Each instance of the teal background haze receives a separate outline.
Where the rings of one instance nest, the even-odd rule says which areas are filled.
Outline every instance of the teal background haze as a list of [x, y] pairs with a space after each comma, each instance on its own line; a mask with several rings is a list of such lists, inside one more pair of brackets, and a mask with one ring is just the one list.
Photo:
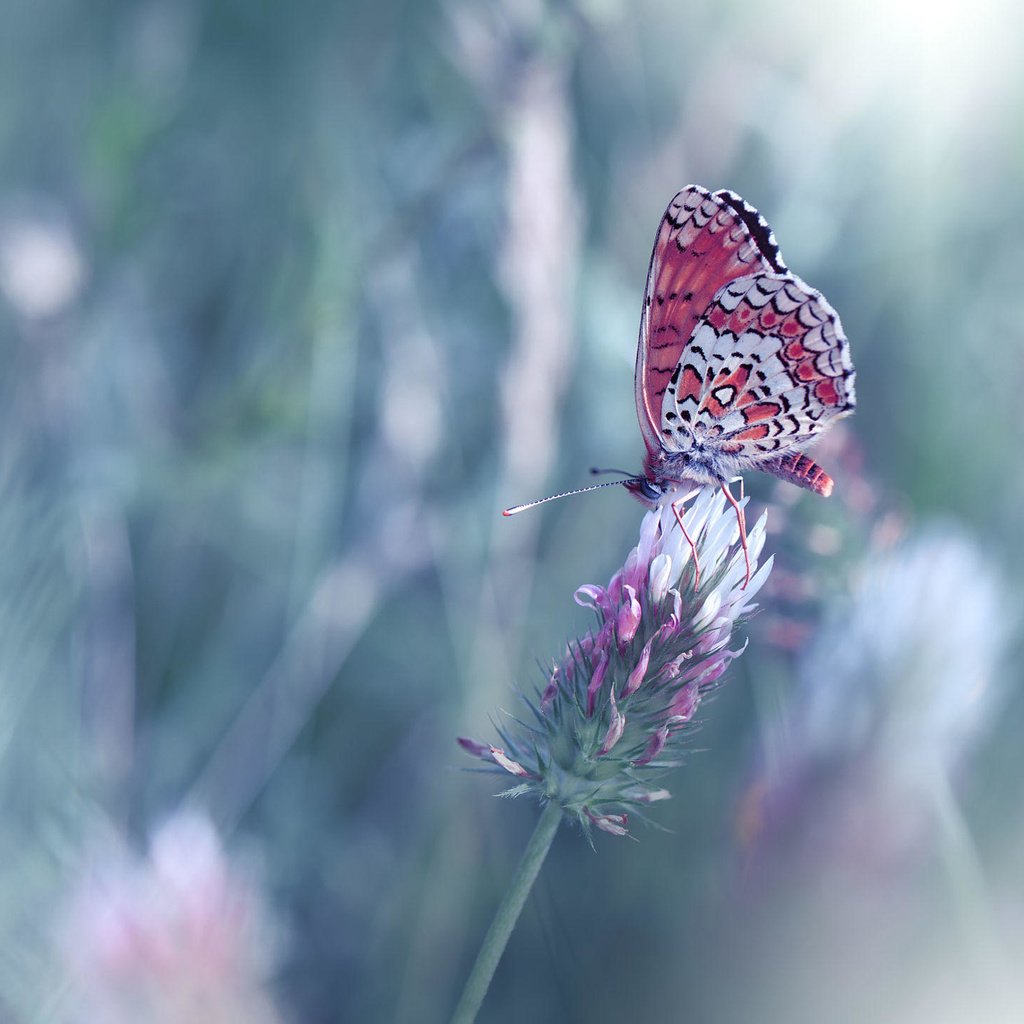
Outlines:
[[[483, 1008], [488, 1021], [1014, 1021], [1024, 991], [1008, 968], [1024, 951], [1023, 695], [1020, 691], [1024, 205], [1024, 26], [1015, 5], [871, 0], [817, 5], [600, 0], [470, 3], [14, 0], [0, 35], [0, 799], [0, 1021], [78, 1020], [53, 930], [95, 834], [113, 832], [139, 844], [157, 821], [182, 806], [208, 811], [230, 849], [256, 850], [282, 937], [273, 988], [287, 1021], [445, 1021], [537, 814], [535, 805], [495, 799], [502, 780], [471, 772], [455, 736], [494, 740], [491, 718], [512, 711], [590, 618], [571, 598], [580, 584], [606, 582], [635, 542], [642, 509], [614, 487], [502, 520], [502, 507], [588, 483], [591, 464], [638, 469], [643, 450], [632, 401], [635, 340], [650, 246], [667, 201], [686, 182], [737, 190], [770, 220], [788, 263], [840, 311], [857, 370], [858, 412], [815, 451], [837, 482], [830, 501], [749, 475], [754, 510], [771, 503], [766, 553], [778, 552], [777, 576], [717, 699], [704, 705], [690, 761], [665, 781], [674, 796], [624, 840], [563, 827]], [[860, 752], [886, 711], [838, 713], [825, 750], [801, 761], [799, 709], [808, 687], [828, 692], [834, 673], [815, 636], [843, 650], [843, 611], [875, 561], [928, 528], [966, 536], [970, 554], [935, 584], [943, 600], [897, 658], [856, 669], [884, 696], [923, 663], [932, 642], [963, 619], [964, 680], [915, 687], [894, 759], [865, 775]], [[895, 763], [918, 748], [936, 695], [983, 684], [986, 697], [954, 712], [967, 738], [929, 767], [930, 784], [908, 796]], [[998, 665], [980, 684], [969, 666]]]

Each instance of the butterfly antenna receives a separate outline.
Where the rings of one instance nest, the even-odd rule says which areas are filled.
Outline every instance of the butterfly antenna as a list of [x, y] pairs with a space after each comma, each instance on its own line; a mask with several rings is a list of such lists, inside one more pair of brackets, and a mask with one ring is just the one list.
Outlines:
[[[566, 497], [589, 492], [606, 487], [618, 486], [628, 481], [622, 480], [606, 482], [553, 495], [527, 503], [508, 508], [503, 511], [502, 515], [507, 517], [548, 502]], [[640, 478], [630, 476], [629, 478], [635, 480]]]
[[633, 477], [636, 475], [620, 469], [610, 468], [606, 468], [590, 467], [589, 471], [592, 475], [596, 475], [612, 473], [617, 473], [622, 475], [625, 477]]

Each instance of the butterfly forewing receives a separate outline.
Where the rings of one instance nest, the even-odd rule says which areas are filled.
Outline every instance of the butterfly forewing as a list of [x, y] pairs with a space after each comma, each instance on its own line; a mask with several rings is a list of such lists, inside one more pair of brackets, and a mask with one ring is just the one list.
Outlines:
[[[669, 205], [659, 226], [648, 274], [637, 356], [635, 385], [638, 416], [648, 450], [656, 450], [661, 443], [663, 397], [682, 354], [702, 316], [718, 291], [732, 280], [759, 272], [769, 272], [782, 264], [769, 229], [752, 209], [731, 193], [712, 193], [694, 184], [679, 191]], [[759, 246], [746, 222], [752, 217], [751, 223], [763, 225], [764, 252]]]

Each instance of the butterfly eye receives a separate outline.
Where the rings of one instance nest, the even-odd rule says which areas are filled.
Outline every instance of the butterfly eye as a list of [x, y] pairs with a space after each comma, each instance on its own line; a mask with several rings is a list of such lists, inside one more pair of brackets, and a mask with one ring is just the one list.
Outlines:
[[644, 497], [654, 502], [662, 496], [663, 491], [649, 480], [645, 478], [640, 482], [640, 490]]

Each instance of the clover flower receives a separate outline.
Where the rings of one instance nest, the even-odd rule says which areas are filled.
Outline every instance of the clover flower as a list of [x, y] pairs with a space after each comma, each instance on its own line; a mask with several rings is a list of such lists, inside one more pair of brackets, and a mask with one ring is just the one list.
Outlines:
[[257, 1024], [276, 1024], [280, 1019], [265, 985], [273, 960], [273, 937], [254, 880], [228, 861], [214, 828], [206, 818], [194, 813], [179, 813], [153, 833], [147, 857], [141, 860], [119, 846], [94, 858], [94, 864], [72, 895], [62, 928], [63, 953], [74, 988], [70, 1020], [102, 1024], [124, 1024], [142, 1020], [159, 1024], [190, 1024], [195, 1021], [224, 1024], [245, 1020]]
[[[719, 490], [703, 489], [684, 515], [687, 531], [695, 541], [700, 567], [700, 588], [695, 590], [693, 557], [669, 505], [646, 513], [638, 543], [607, 587], [588, 585], [578, 588], [575, 601], [594, 610], [598, 623], [583, 638], [571, 643], [534, 700], [527, 700], [531, 718], [500, 729], [501, 747], [460, 737], [462, 747], [498, 772], [513, 776], [518, 782], [503, 795], [533, 794], [544, 802], [554, 802], [588, 829], [592, 826], [614, 835], [628, 835], [628, 813], [671, 795], [653, 784], [665, 770], [679, 764], [686, 736], [703, 697], [715, 687], [730, 662], [743, 651], [729, 647], [737, 621], [756, 606], [751, 602], [771, 572], [770, 558], [743, 588], [746, 570], [735, 514]], [[764, 543], [764, 515], [747, 536], [753, 568]]]

